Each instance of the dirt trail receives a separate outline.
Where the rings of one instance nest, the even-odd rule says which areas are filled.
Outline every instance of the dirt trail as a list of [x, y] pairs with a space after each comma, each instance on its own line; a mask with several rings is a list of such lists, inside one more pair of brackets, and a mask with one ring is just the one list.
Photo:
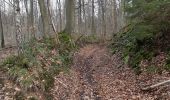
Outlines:
[[73, 66], [71, 67], [71, 71], [69, 75], [66, 75], [62, 73], [58, 76], [55, 79], [55, 86], [52, 91], [55, 98], [55, 100], [153, 100], [152, 95], [146, 94], [141, 94], [141, 92], [137, 84], [136, 76], [135, 75], [132, 71], [132, 70], [122, 64], [121, 60], [119, 55], [111, 55], [108, 50], [107, 47], [100, 45], [96, 45], [92, 44], [94, 45], [88, 45], [80, 49], [79, 52], [75, 53], [73, 60]]

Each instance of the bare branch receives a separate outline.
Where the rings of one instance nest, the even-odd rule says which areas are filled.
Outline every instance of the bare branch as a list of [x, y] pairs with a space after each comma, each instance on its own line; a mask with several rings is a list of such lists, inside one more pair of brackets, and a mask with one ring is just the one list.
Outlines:
[[160, 86], [165, 85], [170, 83], [170, 80], [168, 80], [161, 82], [147, 87], [141, 89], [144, 91], [146, 91]]

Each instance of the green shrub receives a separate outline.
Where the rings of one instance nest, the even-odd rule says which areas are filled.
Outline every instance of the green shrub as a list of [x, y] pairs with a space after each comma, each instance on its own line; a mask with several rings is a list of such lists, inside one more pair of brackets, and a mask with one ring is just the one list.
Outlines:
[[91, 34], [93, 35], [82, 35], [77, 38], [76, 39], [76, 43], [75, 41], [76, 45], [83, 46], [87, 44], [93, 43], [97, 43], [100, 42], [101, 38], [100, 40], [100, 37], [95, 36], [97, 35]]
[[165, 69], [169, 71], [170, 71], [170, 51], [168, 54], [168, 59], [167, 57], [166, 62]]
[[159, 73], [160, 69], [158, 67], [154, 66], [148, 66], [146, 70], [147, 73]]
[[76, 48], [76, 47], [73, 41], [70, 36], [66, 35], [65, 33], [61, 33], [59, 39], [60, 37], [61, 44], [56, 44], [54, 38], [50, 37], [46, 37], [41, 40], [37, 40], [33, 39], [31, 42], [26, 43], [23, 45], [24, 51], [24, 53], [16, 56], [11, 56], [6, 59], [3, 63], [3, 67], [7, 72], [9, 76], [9, 77], [13, 82], [21, 87], [22, 91], [28, 92], [30, 91], [34, 91], [36, 90], [34, 89], [39, 89], [35, 91], [44, 91], [43, 92], [47, 91], [53, 86], [54, 80], [54, 75], [58, 75], [60, 71], [64, 71], [68, 70], [69, 65], [71, 62], [73, 52]]
[[126, 17], [128, 21], [130, 24], [123, 28], [121, 32], [116, 34], [116, 35], [113, 40], [113, 53], [120, 50], [125, 61], [125, 63], [128, 63], [131, 67], [140, 71], [139, 64], [141, 60], [146, 59], [150, 60], [157, 52], [158, 51], [164, 51], [168, 50], [168, 43], [170, 43], [169, 39], [170, 35], [170, 21], [168, 20], [170, 15], [170, 5], [169, 7], [170, 1], [168, 0], [127, 0], [129, 1], [125, 1], [125, 10], [127, 15]]

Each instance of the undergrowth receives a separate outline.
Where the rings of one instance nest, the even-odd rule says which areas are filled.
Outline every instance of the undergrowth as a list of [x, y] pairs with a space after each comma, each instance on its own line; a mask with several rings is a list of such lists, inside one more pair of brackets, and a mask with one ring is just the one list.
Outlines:
[[46, 37], [40, 40], [34, 39], [27, 43], [23, 44], [24, 53], [19, 55], [13, 55], [4, 60], [3, 65], [3, 69], [8, 73], [9, 77], [9, 79], [13, 81], [16, 85], [18, 85], [25, 94], [29, 94], [29, 92], [41, 92], [45, 94], [45, 95], [49, 95], [48, 92], [53, 85], [54, 81], [54, 75], [60, 74], [58, 73], [61, 72], [67, 72], [72, 61], [72, 56], [73, 52], [76, 48], [76, 46], [72, 39], [69, 35], [64, 33], [60, 33], [59, 36], [60, 44], [56, 44], [55, 38], [51, 37]]
[[113, 52], [120, 51], [122, 52], [123, 59], [124, 59], [126, 63], [137, 71], [137, 73], [140, 73], [140, 67], [139, 65], [142, 60], [146, 59], [150, 61], [152, 57], [158, 56], [160, 52], [165, 52], [165, 53], [169, 52], [170, 44], [169, 38], [170, 36], [170, 31], [169, 24], [170, 26], [170, 21], [168, 20], [170, 15], [170, 8], [168, 5], [170, 4], [169, 0], [132, 0], [126, 2], [125, 11], [127, 13], [126, 17], [127, 21], [126, 26], [118, 33], [113, 38]]
[[[123, 59], [125, 64], [127, 64], [134, 69], [137, 74], [141, 73], [140, 72], [140, 68], [139, 65], [142, 60], [146, 59], [151, 60], [151, 59], [154, 55], [154, 51], [150, 48], [147, 48], [147, 46], [152, 44], [151, 41], [149, 41], [145, 43], [143, 42], [145, 41], [141, 41], [145, 44], [140, 44], [136, 38], [134, 37], [127, 36], [130, 34], [120, 33], [118, 33], [114, 38], [112, 45], [112, 51], [113, 53], [117, 52], [121, 52], [122, 56]], [[146, 45], [147, 44], [149, 45]]]
[[[154, 36], [150, 37], [146, 37], [140, 40], [137, 38], [133, 36], [129, 36], [129, 33], [118, 33], [114, 38], [112, 44], [112, 53], [121, 52], [122, 56], [122, 58], [124, 61], [124, 63], [128, 65], [132, 68], [133, 68], [136, 73], [136, 74], [140, 74], [142, 72], [141, 69], [141, 61], [146, 61], [146, 60], [151, 63], [149, 64], [151, 65], [147, 66], [147, 72], [150, 73], [162, 73], [159, 71], [167, 70], [165, 71], [170, 71], [170, 53], [168, 53], [169, 51], [170, 46], [168, 45], [170, 42], [165, 42], [169, 40], [166, 39], [162, 36], [157, 37], [157, 38]], [[165, 62], [166, 64], [161, 66], [162, 68], [157, 67], [159, 66], [153, 65], [151, 64], [154, 57], [156, 57], [162, 53], [166, 53], [165, 54], [164, 56], [168, 56]], [[162, 63], [164, 63], [163, 61]]]
[[[73, 39], [74, 37], [76, 41], [75, 42], [77, 45], [82, 46], [87, 45], [85, 44], [98, 43], [100, 41], [99, 37], [98, 37], [95, 35], [94, 34], [90, 35], [81, 35], [75, 34], [74, 36], [73, 34]], [[75, 35], [76, 35], [76, 36], [75, 37]]]

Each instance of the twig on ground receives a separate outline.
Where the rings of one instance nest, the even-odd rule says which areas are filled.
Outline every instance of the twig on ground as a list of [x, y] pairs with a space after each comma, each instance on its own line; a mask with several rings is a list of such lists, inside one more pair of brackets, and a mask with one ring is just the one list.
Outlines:
[[63, 83], [63, 82], [58, 79], [55, 79], [66, 88], [67, 88], [67, 85]]
[[150, 90], [157, 87], [167, 84], [169, 84], [170, 82], [170, 80], [168, 80], [161, 82], [147, 87], [141, 89], [141, 90], [146, 91]]

